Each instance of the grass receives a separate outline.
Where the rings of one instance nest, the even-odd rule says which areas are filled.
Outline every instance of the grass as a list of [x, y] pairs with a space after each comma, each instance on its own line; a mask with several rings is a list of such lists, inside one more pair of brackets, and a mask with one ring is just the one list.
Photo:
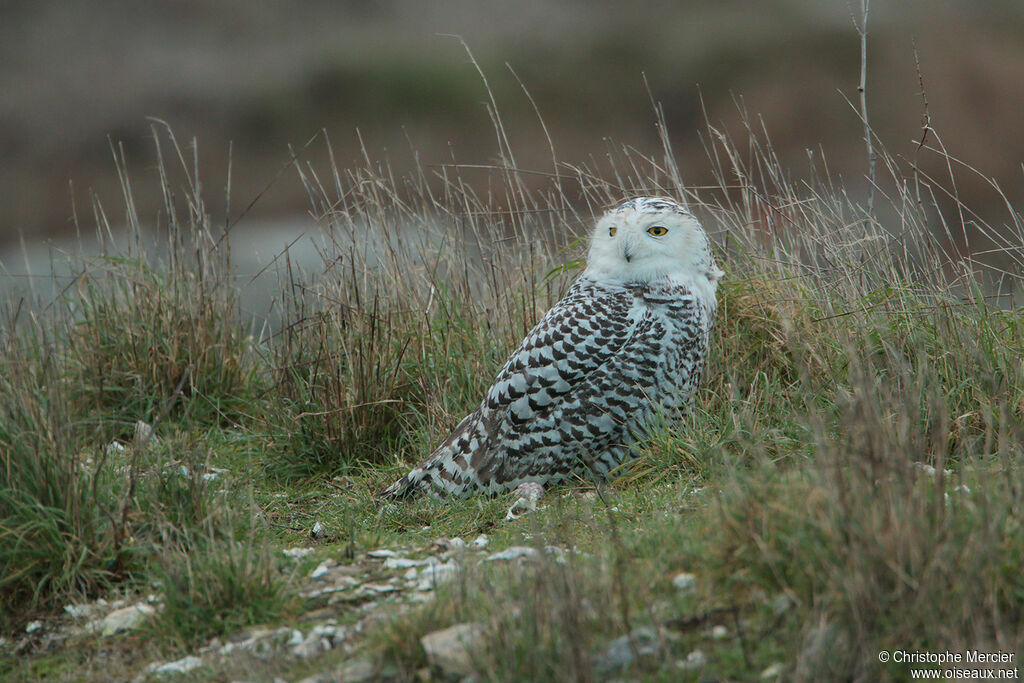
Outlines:
[[[470, 660], [479, 679], [754, 679], [770, 668], [793, 680], [909, 678], [909, 666], [877, 659], [881, 650], [1024, 652], [1021, 455], [1024, 448], [1024, 330], [1020, 309], [1022, 219], [1014, 210], [996, 227], [941, 199], [944, 188], [881, 150], [877, 209], [871, 214], [827, 175], [791, 183], [763, 135], [750, 128], [741, 146], [709, 125], [705, 139], [719, 186], [688, 189], [677, 176], [667, 142], [664, 159], [613, 149], [606, 168], [560, 166], [549, 187], [529, 189], [503, 137], [489, 195], [479, 195], [456, 166], [393, 178], [384, 164], [324, 171], [296, 164], [325, 235], [322, 268], [309, 277], [288, 266], [275, 304], [282, 320], [270, 334], [249, 335], [238, 307], [239, 285], [231, 276], [230, 240], [213, 228], [192, 168], [169, 131], [155, 130], [166, 207], [157, 220], [164, 242], [146, 249], [124, 171], [125, 219], [136, 241], [80, 266], [77, 281], [55, 301], [30, 309], [12, 304], [0, 330], [0, 383], [9, 400], [0, 405], [0, 629], [16, 643], [32, 618], [57, 626], [65, 604], [115, 594], [137, 599], [155, 590], [161, 609], [147, 628], [119, 640], [73, 635], [56, 654], [30, 644], [0, 663], [0, 674], [64, 677], [83, 661], [119, 661], [114, 670], [85, 668], [87, 676], [136, 675], [154, 652], [175, 659], [246, 627], [284, 624], [308, 631], [312, 612], [357, 628], [350, 655], [369, 659], [379, 676], [408, 680], [429, 664], [419, 638], [454, 623], [479, 622], [485, 643]], [[591, 215], [619, 199], [641, 193], [684, 197], [714, 235], [725, 271], [710, 363], [693, 413], [681, 422], [664, 417], [637, 458], [608, 486], [563, 487], [549, 492], [542, 510], [515, 523], [505, 522], [508, 497], [377, 505], [373, 495], [435, 446], [478, 401], [508, 353], [574, 277]], [[297, 595], [319, 560], [335, 559], [366, 582], [397, 581], [364, 554], [384, 546], [423, 556], [437, 538], [489, 536], [492, 549], [528, 545], [536, 554], [514, 562], [481, 562], [477, 553], [455, 554], [461, 572], [422, 604], [391, 598], [308, 605]], [[307, 662], [276, 659], [274, 672], [294, 676], [337, 669], [343, 655], [335, 651]], [[975, 256], [953, 252], [953, 238], [967, 223], [1001, 248]], [[609, 661], [608, 643], [628, 633], [644, 633], [651, 648], [632, 643], [630, 661]], [[314, 558], [290, 565], [278, 551], [301, 544], [314, 548]], [[220, 663], [201, 670], [210, 677], [246, 676], [245, 666]], [[694, 574], [695, 588], [683, 592], [671, 581], [680, 571]], [[132, 436], [139, 420], [154, 426], [154, 440]], [[94, 211], [101, 235], [112, 231], [100, 205]]]

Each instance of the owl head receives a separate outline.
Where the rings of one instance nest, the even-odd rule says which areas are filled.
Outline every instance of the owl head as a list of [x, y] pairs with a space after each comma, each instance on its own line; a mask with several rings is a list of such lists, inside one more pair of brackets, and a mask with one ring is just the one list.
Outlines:
[[642, 197], [627, 201], [606, 213], [598, 222], [592, 237], [585, 274], [597, 281], [619, 284], [632, 283], [646, 283], [664, 279], [674, 280], [713, 296], [718, 280], [724, 273], [716, 266], [707, 235], [698, 221], [686, 208], [668, 198]]

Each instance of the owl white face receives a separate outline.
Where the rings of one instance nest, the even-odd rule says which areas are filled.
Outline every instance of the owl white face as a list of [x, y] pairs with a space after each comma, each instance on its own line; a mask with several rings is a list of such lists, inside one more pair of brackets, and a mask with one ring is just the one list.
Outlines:
[[707, 236], [697, 219], [684, 207], [671, 200], [661, 198], [643, 197], [627, 201], [604, 215], [598, 222], [592, 237], [586, 274], [594, 280], [612, 283], [645, 283], [665, 279], [694, 284], [703, 289], [708, 286], [712, 295], [717, 281], [723, 273], [716, 266]]

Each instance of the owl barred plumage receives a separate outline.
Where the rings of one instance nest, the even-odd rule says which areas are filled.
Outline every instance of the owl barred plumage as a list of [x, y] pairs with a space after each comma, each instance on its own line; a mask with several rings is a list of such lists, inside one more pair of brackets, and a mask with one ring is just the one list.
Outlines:
[[550, 484], [575, 476], [602, 479], [629, 457], [631, 444], [644, 439], [645, 425], [661, 409], [685, 409], [691, 403], [703, 371], [715, 309], [717, 281], [723, 273], [717, 268], [704, 229], [688, 210], [670, 199], [643, 197], [625, 202], [602, 216], [593, 233], [585, 271], [531, 331], [503, 367], [484, 400], [425, 461], [383, 492], [383, 497], [400, 498], [423, 492], [444, 495], [492, 494], [513, 489], [526, 482]]

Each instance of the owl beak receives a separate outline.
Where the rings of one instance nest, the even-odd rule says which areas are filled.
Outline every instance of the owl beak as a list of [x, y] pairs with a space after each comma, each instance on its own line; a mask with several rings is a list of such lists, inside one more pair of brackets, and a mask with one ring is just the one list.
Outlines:
[[631, 262], [634, 252], [631, 244], [623, 244], [622, 254], [627, 262]]

